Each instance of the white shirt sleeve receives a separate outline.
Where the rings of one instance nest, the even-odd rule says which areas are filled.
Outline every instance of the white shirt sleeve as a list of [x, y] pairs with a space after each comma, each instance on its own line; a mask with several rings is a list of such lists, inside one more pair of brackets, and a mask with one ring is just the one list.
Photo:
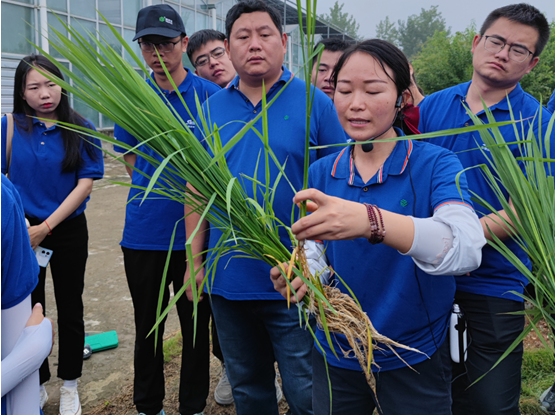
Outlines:
[[9, 392], [31, 373], [38, 370], [50, 352], [52, 344], [52, 328], [51, 323], [48, 319], [44, 319], [39, 325], [31, 326], [24, 329], [17, 342], [10, 354], [2, 360], [1, 373], [2, 378], [1, 387], [2, 396]]
[[415, 235], [411, 249], [403, 255], [410, 255], [417, 266], [426, 273], [433, 275], [461, 275], [474, 270], [479, 267], [482, 257], [482, 249], [486, 242], [481, 224], [475, 212], [468, 207], [456, 203], [443, 206], [437, 210], [431, 218], [412, 218], [415, 228]]
[[305, 240], [305, 250], [309, 269], [312, 275], [318, 274], [322, 283], [328, 285], [331, 273], [328, 267], [328, 262], [325, 251], [324, 244], [320, 242], [311, 240]]

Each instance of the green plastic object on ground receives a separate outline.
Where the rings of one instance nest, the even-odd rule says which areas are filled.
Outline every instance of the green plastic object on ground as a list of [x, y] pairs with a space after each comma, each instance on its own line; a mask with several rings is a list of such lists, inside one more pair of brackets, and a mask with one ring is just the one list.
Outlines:
[[85, 339], [85, 344], [89, 344], [93, 352], [98, 352], [118, 347], [118, 339], [116, 331], [110, 331], [94, 335], [88, 336]]

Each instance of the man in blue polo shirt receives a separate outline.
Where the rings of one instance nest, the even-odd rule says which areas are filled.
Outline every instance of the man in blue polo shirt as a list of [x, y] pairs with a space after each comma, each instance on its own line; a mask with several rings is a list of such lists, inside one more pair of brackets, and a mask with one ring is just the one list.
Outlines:
[[[288, 309], [284, 300], [274, 289], [268, 276], [271, 267], [260, 261], [242, 258], [234, 258], [230, 256], [218, 262], [211, 288], [211, 301], [238, 415], [278, 414], [274, 384], [274, 360], [278, 362], [284, 393], [293, 414], [311, 414], [311, 394], [312, 386], [311, 353], [313, 341], [309, 332], [300, 327], [297, 307]], [[265, 92], [268, 102], [290, 81], [268, 111], [269, 144], [280, 163], [285, 163], [285, 172], [295, 189], [302, 189], [306, 121], [305, 84], [282, 65], [288, 38], [282, 31], [280, 14], [264, 2], [250, 0], [235, 4], [226, 16], [226, 48], [238, 75], [227, 88], [210, 98], [203, 106], [206, 116], [210, 110], [211, 122], [219, 126], [223, 145], [233, 137], [245, 123], [257, 116], [262, 108], [261, 97]], [[263, 144], [256, 134], [250, 130], [226, 155], [226, 161], [233, 175], [244, 184], [247, 195], [253, 198], [253, 186], [242, 175], [265, 180], [265, 162], [258, 162], [260, 154], [264, 154]], [[312, 145], [345, 142], [345, 134], [339, 122], [332, 101], [319, 90], [315, 90], [310, 129]], [[276, 190], [273, 208], [279, 220], [286, 224], [291, 222], [292, 200], [294, 193], [288, 183], [283, 178]], [[186, 216], [186, 232], [195, 229], [200, 217], [194, 214]], [[200, 231], [192, 245], [194, 255], [202, 251], [204, 239]], [[218, 229], [211, 226], [209, 248], [213, 248], [222, 234]], [[311, 160], [338, 151], [331, 148], [312, 152]], [[278, 174], [278, 170], [271, 161], [269, 184], [273, 185]], [[285, 246], [292, 245], [287, 235], [281, 235]], [[262, 132], [262, 118], [253, 126]], [[204, 274], [203, 269], [197, 275], [200, 280]], [[200, 229], [205, 231], [207, 224], [203, 223]], [[194, 265], [199, 269], [201, 260]], [[189, 280], [189, 267], [185, 278]]]
[[554, 113], [555, 107], [555, 92], [554, 90], [548, 102], [546, 107], [547, 109], [550, 113]]
[[[149, 178], [128, 168], [133, 185], [141, 188], [132, 188], [129, 193], [123, 239], [121, 243], [127, 280], [134, 306], [136, 333], [134, 363], [135, 372], [134, 385], [134, 402], [140, 414], [151, 415], [164, 413], [162, 408], [165, 391], [163, 368], [162, 337], [164, 330], [164, 323], [159, 326], [158, 348], [155, 353], [153, 335], [146, 337], [155, 322], [158, 298], [168, 251], [172, 250], [166, 281], [169, 286], [172, 281], [175, 293], [182, 287], [186, 264], [184, 223], [179, 223], [176, 228], [174, 246], [169, 246], [175, 225], [184, 217], [183, 204], [156, 196], [142, 201], [142, 189], [148, 186]], [[195, 129], [194, 122], [180, 100], [180, 94], [195, 118], [196, 114], [195, 93], [201, 101], [220, 90], [218, 86], [194, 75], [182, 66], [182, 56], [186, 49], [188, 40], [181, 16], [169, 5], [153, 5], [139, 11], [135, 38], [139, 43], [144, 59], [153, 71], [152, 76], [157, 84], [147, 81], [160, 96], [173, 107], [191, 130]], [[198, 323], [195, 348], [193, 344], [192, 303], [183, 298], [176, 303], [183, 337], [182, 361], [179, 397], [181, 415], [201, 414], [204, 409], [209, 390], [209, 342], [208, 325], [210, 314], [209, 303], [200, 304], [197, 315]], [[149, 176], [153, 175], [156, 168], [143, 157], [127, 153], [123, 158], [138, 170]], [[133, 147], [138, 144], [138, 140], [117, 125], [114, 132], [115, 138]], [[174, 90], [162, 67], [156, 51], [164, 63], [178, 90]], [[163, 160], [150, 149], [142, 145], [139, 150], [161, 161]], [[163, 309], [168, 303], [169, 290], [166, 286]], [[126, 152], [125, 148], [115, 147], [115, 151]]]
[[[510, 120], [509, 101], [515, 118], [526, 119], [516, 127], [527, 135], [531, 122], [536, 138], [540, 135], [538, 118], [542, 117], [541, 131], [543, 136], [551, 115], [530, 95], [524, 92], [519, 84], [520, 79], [534, 68], [549, 37], [549, 27], [545, 17], [535, 8], [526, 4], [516, 4], [495, 9], [486, 19], [479, 34], [475, 36], [472, 47], [474, 73], [471, 81], [433, 94], [420, 103], [420, 131], [424, 133], [473, 125], [464, 105], [486, 122], [487, 118], [483, 110], [483, 99], [497, 121]], [[470, 339], [467, 362], [463, 365], [454, 365], [453, 414], [519, 414], [519, 402], [521, 379], [522, 348], [522, 343], [494, 369], [477, 383], [466, 390], [470, 383], [487, 373], [523, 330], [524, 316], [507, 313], [523, 311], [523, 299], [509, 292], [514, 291], [522, 293], [529, 281], [494, 248], [487, 245], [483, 249], [481, 267], [467, 275], [456, 277], [457, 290], [455, 299], [466, 315]], [[465, 168], [488, 162], [481, 150], [469, 151], [482, 144], [479, 132], [430, 139], [432, 143], [448, 148], [456, 153]], [[506, 230], [495, 223], [496, 218], [477, 202], [473, 207], [479, 212], [486, 239], [492, 239], [489, 229], [506, 241], [506, 245], [530, 268], [530, 263], [525, 252], [507, 235]], [[497, 209], [503, 209], [480, 171], [477, 167], [466, 171], [470, 191], [476, 193]], [[500, 128], [501, 133], [509, 141], [515, 141], [514, 125]], [[519, 145], [509, 145], [515, 157], [520, 155]], [[550, 147], [554, 152], [554, 133]]]

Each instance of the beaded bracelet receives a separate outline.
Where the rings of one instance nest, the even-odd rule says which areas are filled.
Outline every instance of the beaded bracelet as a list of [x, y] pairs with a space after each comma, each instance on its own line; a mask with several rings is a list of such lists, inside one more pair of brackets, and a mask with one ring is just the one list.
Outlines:
[[[383, 242], [386, 231], [385, 231], [383, 219], [382, 214], [379, 208], [375, 205], [364, 203], [365, 207], [366, 207], [371, 230], [371, 235], [368, 240], [372, 245], [377, 244]], [[379, 226], [379, 220], [380, 222], [380, 229]], [[376, 216], [378, 212], [378, 217]]]

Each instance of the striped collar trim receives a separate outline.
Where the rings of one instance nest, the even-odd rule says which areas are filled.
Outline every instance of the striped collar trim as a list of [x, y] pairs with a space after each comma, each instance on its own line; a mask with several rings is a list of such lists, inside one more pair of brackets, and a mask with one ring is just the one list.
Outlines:
[[[401, 175], [406, 169], [415, 146], [412, 140], [398, 141], [392, 153], [378, 171], [376, 177], [376, 182], [380, 184], [384, 182], [389, 175]], [[356, 170], [353, 155], [353, 146], [349, 146], [344, 148], [337, 156], [332, 166], [331, 175], [335, 178], [348, 178], [348, 184], [353, 186], [356, 175]]]

